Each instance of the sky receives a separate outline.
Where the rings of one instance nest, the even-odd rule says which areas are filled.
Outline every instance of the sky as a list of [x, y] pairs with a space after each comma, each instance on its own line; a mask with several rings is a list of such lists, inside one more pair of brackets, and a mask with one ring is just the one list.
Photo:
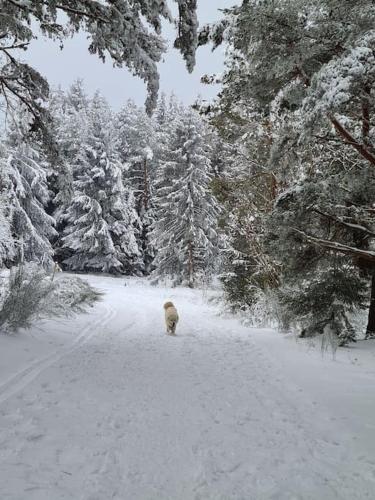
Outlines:
[[[82, 78], [89, 95], [92, 95], [98, 88], [114, 108], [118, 109], [130, 98], [140, 105], [144, 103], [146, 95], [145, 85], [141, 79], [132, 76], [126, 68], [113, 68], [110, 60], [104, 63], [96, 56], [89, 54], [87, 36], [82, 33], [64, 42], [64, 49], [60, 51], [59, 44], [47, 39], [40, 38], [32, 43], [24, 58], [46, 78], [53, 87], [60, 85], [63, 89], [68, 88], [75, 79]], [[199, 48], [197, 54], [197, 64], [193, 73], [189, 74], [186, 69], [180, 53], [172, 47], [175, 32], [173, 27], [168, 25], [162, 34], [168, 39], [169, 49], [159, 67], [161, 79], [161, 90], [168, 94], [172, 92], [186, 104], [191, 103], [199, 96], [206, 100], [215, 96], [219, 90], [218, 86], [208, 86], [200, 83], [201, 75], [221, 73], [223, 69], [224, 55], [224, 49], [220, 46], [214, 53], [209, 46]], [[198, 17], [200, 25], [216, 21], [222, 17], [219, 9], [231, 7], [237, 0], [198, 0]]]

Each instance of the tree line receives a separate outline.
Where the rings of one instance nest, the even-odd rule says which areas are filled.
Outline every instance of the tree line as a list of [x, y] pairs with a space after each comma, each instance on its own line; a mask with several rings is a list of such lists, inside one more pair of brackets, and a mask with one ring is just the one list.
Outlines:
[[90, 100], [86, 95], [82, 82], [76, 81], [67, 93], [59, 89], [51, 93], [47, 108], [51, 118], [50, 125], [55, 147], [52, 154], [30, 129], [30, 116], [22, 104], [14, 115], [2, 142], [1, 169], [3, 232], [1, 260], [4, 265], [10, 266], [22, 258], [48, 266], [56, 259], [66, 271], [119, 273], [130, 275], [152, 275], [153, 279], [169, 278], [175, 283], [185, 283], [192, 286], [217, 270], [220, 237], [218, 232], [219, 204], [210, 191], [211, 183], [216, 174], [214, 153], [216, 136], [196, 111], [185, 107], [175, 98], [162, 96], [153, 117], [149, 117], [144, 108], [129, 101], [115, 114], [99, 91]]

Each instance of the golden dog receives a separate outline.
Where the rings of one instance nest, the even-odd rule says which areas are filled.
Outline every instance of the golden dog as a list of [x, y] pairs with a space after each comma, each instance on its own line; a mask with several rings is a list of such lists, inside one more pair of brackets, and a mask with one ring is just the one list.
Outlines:
[[167, 302], [164, 304], [165, 314], [165, 319], [167, 331], [167, 334], [171, 335], [175, 335], [176, 328], [179, 318], [177, 311], [172, 302]]

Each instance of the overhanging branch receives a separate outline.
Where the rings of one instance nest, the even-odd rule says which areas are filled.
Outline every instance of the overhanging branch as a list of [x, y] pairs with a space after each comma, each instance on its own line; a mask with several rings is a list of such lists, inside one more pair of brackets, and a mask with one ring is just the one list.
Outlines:
[[347, 222], [338, 217], [336, 217], [330, 214], [323, 212], [316, 208], [313, 208], [313, 211], [326, 218], [346, 227], [351, 230], [355, 230], [363, 232], [369, 236], [374, 237], [375, 237], [375, 232], [372, 231], [364, 226], [360, 224], [353, 223]]
[[300, 235], [308, 242], [335, 252], [351, 255], [353, 257], [360, 257], [370, 262], [375, 262], [375, 252], [373, 251], [364, 250], [353, 247], [337, 242], [315, 237], [295, 228], [291, 228], [292, 230]]

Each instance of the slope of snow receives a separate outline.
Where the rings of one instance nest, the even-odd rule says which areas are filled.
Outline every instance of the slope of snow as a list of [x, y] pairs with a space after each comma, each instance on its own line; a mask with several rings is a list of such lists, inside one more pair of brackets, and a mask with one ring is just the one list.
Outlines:
[[[320, 356], [318, 351], [278, 336], [275, 332], [245, 328], [234, 319], [218, 317], [214, 308], [207, 305], [198, 290], [152, 288], [140, 280], [128, 280], [93, 276], [88, 280], [107, 294], [89, 314], [63, 321], [49, 321], [31, 331], [12, 337], [0, 336], [0, 500], [263, 500], [370, 499], [375, 498], [374, 351], [364, 351], [363, 343], [353, 350], [342, 351], [335, 361]], [[166, 300], [174, 300], [181, 318], [175, 338], [164, 335], [162, 303]]]

